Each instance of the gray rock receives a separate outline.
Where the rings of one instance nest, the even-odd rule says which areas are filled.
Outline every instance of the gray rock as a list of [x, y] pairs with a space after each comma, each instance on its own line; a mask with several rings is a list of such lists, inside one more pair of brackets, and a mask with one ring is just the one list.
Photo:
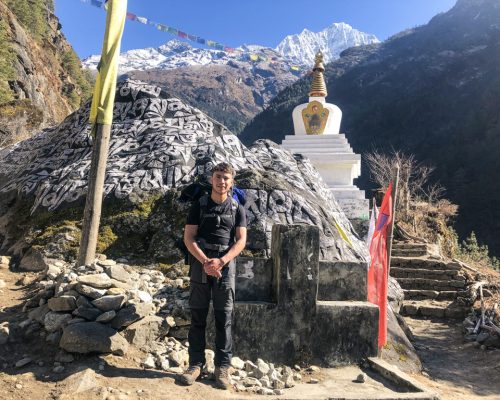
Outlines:
[[127, 283], [130, 278], [130, 274], [120, 265], [113, 265], [106, 268], [106, 273], [112, 278], [119, 281]]
[[104, 260], [97, 260], [97, 264], [98, 264], [104, 267], [109, 266], [115, 266], [117, 262], [111, 259], [106, 259]]
[[152, 354], [148, 354], [146, 358], [143, 362], [144, 369], [145, 368], [146, 368], [150, 369], [155, 368], [155, 359], [153, 355]]
[[366, 375], [363, 373], [362, 373], [358, 375], [355, 381], [355, 382], [360, 383], [365, 383], [366, 381]]
[[64, 328], [62, 337], [60, 343], [60, 347], [69, 352], [84, 353], [111, 353], [119, 355], [123, 355], [128, 350], [128, 343], [122, 336], [113, 329], [108, 326], [95, 322], [82, 323], [70, 325]]
[[75, 286], [75, 290], [79, 293], [92, 299], [96, 299], [101, 297], [105, 295], [107, 290], [103, 289], [98, 289], [91, 286], [85, 285], [81, 283], [80, 283]]
[[48, 266], [46, 273], [47, 278], [50, 279], [55, 279], [61, 273], [61, 269], [56, 266], [52, 264]]
[[280, 396], [284, 394], [285, 393], [284, 390], [280, 389], [274, 389], [273, 392], [275, 395], [279, 395]]
[[263, 359], [258, 359], [257, 361], [256, 368], [252, 371], [255, 377], [255, 378], [260, 379], [262, 378], [268, 374], [270, 369], [269, 365], [262, 360]]
[[65, 368], [64, 366], [60, 365], [56, 366], [51, 370], [55, 373], [60, 373], [64, 372]]
[[171, 365], [175, 367], [177, 366], [182, 368], [187, 366], [188, 365], [189, 357], [187, 350], [182, 349], [178, 351], [174, 351], [168, 355], [169, 359]]
[[92, 307], [92, 305], [90, 301], [83, 295], [81, 295], [77, 298], [76, 303], [78, 307]]
[[32, 310], [28, 313], [28, 317], [31, 319], [36, 321], [40, 323], [43, 323], [45, 316], [50, 310], [48, 304], [44, 304]]
[[66, 389], [67, 393], [81, 393], [86, 392], [99, 387], [99, 383], [97, 382], [95, 372], [88, 368], [80, 372], [75, 373], [71, 375], [63, 381], [64, 385]]
[[23, 257], [20, 262], [18, 268], [22, 271], [43, 271], [48, 268], [48, 264], [46, 259], [41, 252], [35, 249], [30, 248]]
[[244, 361], [242, 360], [238, 357], [232, 357], [231, 361], [231, 365], [232, 367], [240, 370], [244, 369], [245, 365]]
[[63, 314], [50, 311], [45, 315], [44, 319], [44, 323], [45, 329], [49, 332], [54, 332], [60, 329], [68, 322], [72, 319], [71, 314]]
[[264, 387], [257, 389], [257, 393], [263, 395], [273, 395], [274, 393], [275, 392], [271, 389]]
[[104, 273], [99, 273], [101, 274], [83, 275], [78, 277], [78, 282], [82, 283], [82, 284], [90, 286], [94, 288], [102, 289], [106, 289], [112, 287], [112, 283], [110, 277]]
[[93, 307], [85, 307], [81, 306], [74, 310], [72, 314], [77, 317], [80, 317], [85, 319], [89, 321], [93, 321], [100, 316], [102, 312], [99, 310]]
[[62, 363], [70, 363], [74, 361], [74, 356], [71, 354], [63, 350], [61, 350], [56, 354], [55, 359], [55, 361]]
[[116, 311], [112, 310], [110, 311], [105, 312], [98, 317], [97, 316], [96, 322], [100, 322], [103, 323], [108, 322], [113, 319], [116, 315]]
[[153, 303], [140, 303], [127, 306], [118, 311], [116, 317], [109, 323], [113, 328], [118, 329], [128, 326], [138, 320], [142, 318], [155, 312], [155, 307]]
[[164, 319], [155, 315], [149, 315], [130, 325], [123, 331], [123, 335], [128, 342], [135, 345], [136, 347], [148, 350], [154, 342], [160, 338], [162, 338], [168, 334], [169, 328]]
[[126, 295], [107, 295], [92, 301], [93, 305], [102, 311], [106, 312], [107, 311], [116, 310], [120, 309], [123, 304], [126, 300]]
[[76, 298], [72, 296], [61, 296], [59, 297], [55, 297], [48, 300], [48, 307], [49, 307], [51, 311], [71, 311], [77, 308], [76, 302]]
[[27, 365], [32, 362], [32, 359], [30, 357], [26, 357], [16, 362], [15, 365], [16, 368], [21, 368]]
[[57, 332], [53, 332], [46, 337], [46, 341], [54, 345], [58, 346], [61, 338], [61, 332], [59, 331], [55, 331]]

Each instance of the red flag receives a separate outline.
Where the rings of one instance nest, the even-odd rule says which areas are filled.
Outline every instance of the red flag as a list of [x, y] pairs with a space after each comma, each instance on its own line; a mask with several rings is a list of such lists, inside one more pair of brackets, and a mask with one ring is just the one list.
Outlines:
[[387, 339], [387, 293], [388, 265], [386, 245], [387, 239], [387, 229], [392, 219], [392, 183], [390, 183], [385, 193], [376, 223], [376, 227], [372, 239], [370, 246], [370, 251], [371, 263], [368, 272], [368, 301], [379, 306], [379, 335], [378, 342], [379, 348], [383, 347], [386, 343]]

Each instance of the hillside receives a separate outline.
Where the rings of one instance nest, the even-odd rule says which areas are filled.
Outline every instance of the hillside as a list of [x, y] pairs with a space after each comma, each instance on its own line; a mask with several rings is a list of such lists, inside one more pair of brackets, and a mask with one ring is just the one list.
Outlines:
[[292, 71], [284, 64], [266, 60], [262, 60], [257, 62], [233, 61], [225, 65], [215, 65], [193, 66], [168, 70], [160, 70], [130, 71], [125, 76], [134, 79], [138, 79], [164, 88], [169, 92], [202, 110], [228, 127], [232, 131], [239, 134], [247, 122], [264, 109], [277, 94], [298, 79], [297, 74]]
[[59, 21], [53, 13], [53, 0], [0, 0], [0, 40], [1, 44], [0, 55], [0, 147], [22, 140], [43, 129], [61, 121], [79, 106], [82, 99], [86, 99], [91, 94], [91, 87], [87, 78], [82, 71], [80, 61], [62, 33]]
[[[497, 0], [459, 0], [451, 11], [436, 16], [427, 25], [406, 31], [392, 37], [383, 43], [346, 50], [339, 60], [327, 65], [325, 74], [330, 100], [342, 109], [344, 115], [342, 128], [356, 152], [363, 154], [376, 148], [387, 152], [393, 148], [415, 154], [418, 160], [436, 165], [435, 177], [448, 189], [446, 196], [460, 207], [455, 227], [463, 238], [474, 230], [480, 242], [487, 243], [496, 255], [500, 254], [500, 244], [497, 239], [500, 232], [500, 211], [497, 206], [500, 197], [499, 160], [497, 155], [500, 150], [500, 125], [498, 107], [500, 99], [500, 4]], [[291, 113], [294, 106], [307, 101], [309, 78], [304, 78], [279, 94], [266, 110], [249, 123], [241, 135], [243, 141], [248, 144], [259, 138], [267, 138], [280, 143], [284, 136], [293, 132]], [[365, 188], [369, 186], [366, 172], [359, 183]]]

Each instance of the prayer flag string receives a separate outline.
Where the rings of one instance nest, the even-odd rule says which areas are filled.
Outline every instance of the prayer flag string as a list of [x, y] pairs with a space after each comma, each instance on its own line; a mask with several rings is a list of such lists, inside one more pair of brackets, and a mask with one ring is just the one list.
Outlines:
[[[233, 52], [237, 49], [212, 40], [208, 40], [198, 36], [190, 34], [173, 27], [153, 21], [145, 17], [137, 15], [131, 12], [127, 12], [126, 19], [130, 21], [134, 21], [146, 25], [150, 25], [163, 32], [188, 40], [192, 42], [210, 47], [219, 50], [227, 52]], [[107, 0], [80, 0], [80, 2], [91, 5], [95, 7], [105, 9]], [[262, 61], [268, 61], [269, 57], [261, 53], [250, 53], [249, 58], [250, 60], [255, 62]], [[297, 65], [291, 65], [284, 63], [287, 70], [289, 70], [295, 73], [300, 73], [301, 67]]]

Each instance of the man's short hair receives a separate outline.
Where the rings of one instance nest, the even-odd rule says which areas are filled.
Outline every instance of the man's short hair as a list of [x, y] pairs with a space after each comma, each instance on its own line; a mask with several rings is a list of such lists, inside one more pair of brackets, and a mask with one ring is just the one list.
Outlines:
[[212, 171], [212, 175], [217, 171], [231, 174], [232, 177], [236, 176], [235, 175], [235, 171], [233, 167], [228, 163], [224, 162], [221, 162], [213, 167]]

